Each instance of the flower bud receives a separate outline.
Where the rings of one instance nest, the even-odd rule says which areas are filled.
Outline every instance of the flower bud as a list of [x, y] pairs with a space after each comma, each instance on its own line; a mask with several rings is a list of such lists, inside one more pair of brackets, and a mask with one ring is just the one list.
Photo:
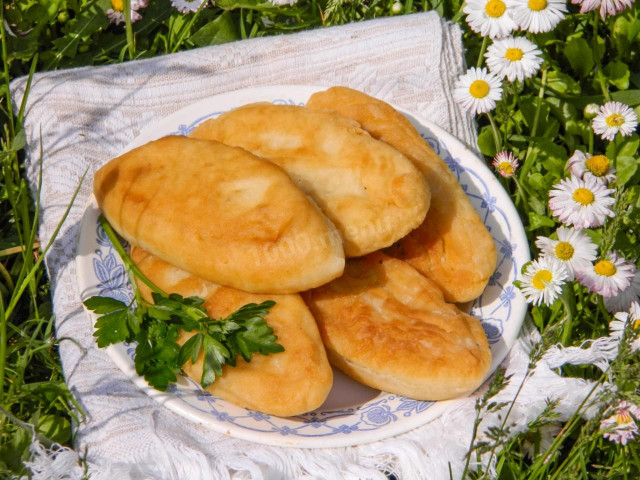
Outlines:
[[403, 4], [401, 2], [397, 1], [392, 5], [392, 9], [391, 10], [393, 14], [398, 14], [402, 12], [404, 8]]
[[583, 112], [585, 120], [586, 119], [591, 119], [595, 117], [600, 111], [600, 106], [596, 104], [592, 103], [591, 103], [587, 105], [586, 105]]

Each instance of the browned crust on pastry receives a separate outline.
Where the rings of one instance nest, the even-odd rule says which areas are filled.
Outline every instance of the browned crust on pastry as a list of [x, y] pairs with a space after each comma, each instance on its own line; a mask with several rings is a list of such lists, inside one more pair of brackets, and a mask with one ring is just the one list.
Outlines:
[[479, 320], [460, 311], [453, 305], [445, 302], [438, 287], [405, 262], [377, 252], [361, 258], [348, 260], [343, 276], [326, 285], [302, 294], [317, 321], [330, 362], [357, 380], [375, 388], [421, 400], [443, 400], [470, 393], [480, 385], [488, 373], [491, 362], [491, 355], [486, 337]]
[[480, 296], [496, 266], [497, 252], [492, 238], [455, 177], [446, 164], [433, 150], [405, 117], [388, 104], [358, 91], [344, 87], [335, 87], [312, 95], [307, 104], [307, 108], [332, 110], [356, 121], [375, 138], [379, 139], [396, 148], [414, 162], [427, 179], [431, 192], [431, 206], [423, 223], [387, 251], [390, 255], [408, 262], [440, 287], [447, 301], [454, 302], [465, 302]]
[[421, 224], [429, 207], [429, 188], [418, 169], [396, 149], [373, 138], [356, 123], [335, 113], [310, 110], [302, 107], [258, 103], [244, 106], [202, 123], [195, 128], [190, 136], [219, 141], [229, 145], [241, 147], [282, 167], [302, 190], [312, 197], [341, 233], [346, 257], [360, 256], [390, 245]]
[[[216, 396], [242, 407], [280, 416], [296, 415], [313, 410], [321, 406], [331, 389], [333, 376], [315, 321], [299, 294], [277, 295], [255, 294], [217, 285], [198, 278], [138, 248], [132, 247], [131, 257], [141, 271], [163, 290], [187, 296], [199, 296], [204, 299], [208, 315], [214, 318], [223, 318], [247, 303], [258, 303], [271, 299], [277, 303], [266, 316], [267, 322], [286, 351], [266, 356], [255, 354], [248, 363], [238, 356], [236, 367], [223, 366], [223, 374], [207, 390]], [[197, 362], [192, 365], [189, 360], [184, 368], [189, 377], [200, 383], [203, 359], [201, 354]], [[150, 289], [141, 282], [137, 283], [145, 298], [150, 299]], [[190, 337], [190, 333], [182, 332], [179, 342], [183, 343]]]
[[95, 173], [94, 192], [101, 209], [111, 224], [126, 240], [204, 279], [246, 291], [269, 293], [292, 293], [320, 285], [340, 275], [344, 264], [344, 255], [339, 235], [332, 224], [280, 167], [242, 150], [215, 142], [170, 135], [137, 148], [111, 161]]

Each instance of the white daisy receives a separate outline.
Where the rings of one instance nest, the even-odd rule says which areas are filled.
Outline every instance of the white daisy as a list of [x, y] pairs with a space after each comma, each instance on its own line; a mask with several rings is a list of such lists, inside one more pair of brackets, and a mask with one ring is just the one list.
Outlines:
[[529, 78], [538, 71], [543, 60], [541, 51], [530, 41], [524, 37], [509, 37], [501, 40], [495, 40], [492, 45], [488, 47], [487, 53], [485, 55], [487, 64], [492, 73], [494, 73], [500, 77], [507, 77], [508, 81], [521, 80]]
[[633, 265], [628, 264], [623, 258], [618, 256], [616, 252], [611, 252], [607, 257], [586, 268], [576, 270], [575, 275], [579, 282], [586, 287], [592, 292], [607, 297], [611, 297], [626, 289], [630, 284], [634, 269]]
[[576, 150], [572, 156], [568, 159], [567, 167], [572, 174], [583, 179], [585, 175], [593, 175], [608, 184], [616, 178], [615, 174], [616, 170], [612, 166], [610, 160], [604, 155], [593, 155]]
[[603, 225], [606, 216], [613, 217], [614, 213], [609, 207], [615, 203], [615, 199], [610, 195], [614, 193], [614, 189], [609, 189], [601, 182], [592, 176], [582, 179], [571, 175], [570, 179], [562, 179], [559, 184], [555, 184], [549, 194], [550, 198], [549, 205], [554, 216], [559, 217], [560, 221], [567, 225], [573, 225], [577, 228], [584, 228], [597, 227]]
[[544, 303], [548, 305], [552, 304], [560, 293], [563, 286], [568, 277], [568, 273], [566, 267], [562, 264], [546, 258], [541, 258], [531, 262], [526, 269], [521, 282], [521, 288], [528, 302], [537, 305]]
[[[106, 13], [111, 23], [118, 24], [126, 22], [124, 12], [124, 4], [123, 0], [111, 0], [112, 8], [107, 10]], [[149, 0], [131, 0], [131, 11], [130, 13], [131, 23], [135, 23], [137, 21], [142, 19], [142, 17], [138, 12], [139, 9], [146, 8]]]
[[502, 94], [502, 87], [501, 82], [495, 75], [488, 73], [486, 68], [478, 68], [472, 67], [463, 75], [459, 77], [455, 85], [454, 94], [454, 100], [458, 103], [465, 109], [473, 113], [485, 113], [496, 107], [496, 101], [500, 101]]
[[494, 158], [492, 163], [493, 167], [497, 170], [500, 175], [504, 177], [512, 177], [519, 165], [519, 162], [517, 158], [515, 158], [512, 152], [502, 151], [497, 154]]
[[608, 15], [615, 15], [625, 9], [632, 6], [634, 0], [571, 0], [571, 4], [580, 5], [580, 13], [585, 13], [592, 10], [600, 9], [600, 15], [603, 20]]
[[637, 421], [640, 420], [640, 407], [625, 401], [619, 401], [615, 408], [610, 406], [603, 414], [604, 418], [608, 413], [610, 416], [600, 422], [600, 429], [604, 431], [603, 436], [611, 441], [619, 444], [626, 445], [628, 441], [633, 439], [638, 433]]
[[510, 15], [510, 4], [511, 0], [467, 0], [462, 11], [467, 14], [467, 22], [473, 30], [483, 36], [496, 37], [503, 37], [508, 35], [517, 28], [517, 24], [513, 20]]
[[553, 240], [546, 237], [537, 237], [535, 244], [542, 251], [542, 255], [549, 258], [564, 264], [568, 272], [568, 280], [573, 280], [575, 275], [575, 271], [582, 268], [589, 268], [596, 257], [597, 246], [593, 243], [588, 235], [582, 230], [563, 227], [559, 227], [556, 232], [559, 240]]
[[550, 32], [564, 17], [564, 12], [567, 12], [566, 4], [566, 0], [512, 0], [513, 4], [512, 17], [522, 30], [526, 30], [532, 33]]
[[607, 310], [612, 313], [626, 311], [636, 302], [640, 301], [640, 270], [634, 269], [632, 278], [628, 287], [616, 295], [610, 297], [604, 298], [604, 303]]
[[640, 350], [640, 305], [637, 301], [632, 303], [627, 312], [619, 312], [615, 314], [615, 320], [610, 321], [609, 328], [611, 333], [611, 337], [621, 339], [628, 324], [630, 323], [637, 338], [632, 341], [631, 346], [632, 351]]
[[206, 0], [171, 0], [172, 6], [182, 13], [185, 14], [192, 12], [196, 12], [200, 7]]
[[613, 141], [617, 133], [621, 133], [624, 136], [631, 135], [636, 129], [638, 122], [638, 118], [635, 112], [628, 106], [622, 103], [613, 101], [605, 103], [600, 109], [600, 113], [592, 120], [592, 127], [595, 133], [600, 135], [605, 140]]

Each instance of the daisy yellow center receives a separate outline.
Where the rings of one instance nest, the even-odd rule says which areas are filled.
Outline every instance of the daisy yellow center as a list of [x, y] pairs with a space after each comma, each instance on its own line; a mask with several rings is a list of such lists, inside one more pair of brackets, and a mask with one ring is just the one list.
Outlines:
[[615, 113], [610, 115], [606, 118], [606, 124], [610, 127], [619, 127], [625, 123], [625, 120], [623, 116], [619, 114]]
[[603, 260], [596, 263], [594, 267], [594, 271], [599, 275], [603, 276], [610, 277], [616, 274], [617, 270], [614, 264], [607, 260]]
[[506, 9], [506, 4], [501, 0], [490, 0], [485, 6], [485, 10], [487, 15], [493, 18], [497, 18], [501, 17], [504, 13]]
[[504, 161], [506, 162], [501, 162], [499, 165], [499, 170], [501, 171], [506, 175], [513, 175], [514, 171], [513, 165], [509, 162]]
[[625, 426], [630, 424], [632, 423], [632, 419], [630, 415], [627, 411], [621, 411], [615, 415], [616, 422], [621, 426]]
[[489, 92], [489, 85], [486, 81], [482, 80], [476, 80], [469, 86], [469, 93], [474, 97], [479, 99], [483, 98], [487, 96]]
[[569, 260], [573, 257], [574, 253], [574, 249], [572, 245], [568, 242], [560, 241], [555, 247], [555, 252], [557, 257], [561, 260], [565, 261]]
[[633, 324], [633, 328], [637, 330], [638, 329], [640, 329], [640, 318], [636, 320], [635, 321]]
[[122, 12], [124, 8], [123, 1], [124, 0], [111, 0], [111, 4], [114, 10], [115, 11]]
[[528, 5], [531, 11], [539, 11], [545, 9], [547, 6], [547, 0], [529, 0]]
[[508, 48], [505, 54], [505, 58], [513, 62], [521, 60], [523, 57], [523, 51], [519, 48]]
[[552, 279], [552, 273], [548, 270], [544, 269], [537, 272], [534, 276], [532, 280], [532, 284], [535, 288], [539, 290], [543, 290], [546, 286]]
[[578, 203], [582, 205], [589, 205], [594, 202], [594, 197], [593, 193], [589, 190], [581, 187], [576, 189], [573, 193], [573, 199]]
[[588, 170], [594, 175], [600, 177], [604, 175], [608, 172], [610, 165], [610, 161], [606, 156], [602, 155], [595, 155], [586, 160], [585, 165]]

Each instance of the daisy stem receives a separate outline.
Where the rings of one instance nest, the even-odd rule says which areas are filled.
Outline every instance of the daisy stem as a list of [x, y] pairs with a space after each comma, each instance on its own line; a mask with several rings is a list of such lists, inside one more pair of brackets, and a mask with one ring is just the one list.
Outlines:
[[573, 324], [573, 319], [576, 314], [576, 308], [575, 295], [572, 287], [572, 283], [567, 282], [563, 287], [560, 297], [565, 309], [565, 315], [563, 321], [563, 330], [561, 340], [562, 344], [566, 346], [570, 344]]
[[124, 0], [125, 27], [129, 54], [130, 59], [133, 59], [135, 52], [135, 46], [132, 28], [131, 17], [131, 0]]
[[598, 295], [598, 301], [597, 303], [598, 309], [603, 316], [606, 322], [609, 318], [609, 313], [608, 313], [604, 304], [603, 298], [602, 295]]
[[480, 68], [482, 65], [484, 57], [484, 54], [488, 45], [489, 38], [487, 36], [483, 37], [483, 41], [481, 47], [477, 63], [477, 68]]
[[529, 194], [527, 195], [532, 195], [531, 193], [527, 192], [526, 188], [520, 183], [516, 175], [512, 177], [516, 185], [517, 189], [517, 194], [519, 198], [519, 199], [522, 203], [524, 209], [527, 216], [529, 215], [529, 208], [528, 204], [525, 200], [525, 193]]
[[597, 49], [598, 32], [599, 14], [597, 10], [593, 10], [593, 19], [592, 24], [593, 28], [592, 45], [592, 50], [596, 59], [595, 76], [600, 86], [606, 101], [612, 101], [602, 70], [601, 61], [600, 57], [597, 53], [598, 47]]
[[492, 129], [493, 136], [496, 150], [496, 152], [500, 152], [501, 150], [502, 144], [500, 134], [498, 130], [498, 128], [495, 122], [493, 117], [490, 112], [486, 112], [486, 114], [490, 122]]
[[610, 159], [613, 165], [613, 168], [617, 168], [617, 158], [618, 154], [617, 141], [617, 135], [615, 139], [614, 137], [614, 141], [610, 142], [610, 144], [612, 148], [613, 154], [611, 159]]
[[530, 134], [531, 139], [529, 143], [527, 151], [525, 155], [524, 163], [520, 173], [520, 177], [526, 177], [532, 165], [531, 153], [533, 149], [533, 139], [536, 135], [540, 114], [542, 102], [545, 92], [547, 80], [547, 67], [541, 69], [542, 73], [541, 84], [538, 94], [538, 100], [534, 117], [533, 123]]
[[593, 154], [594, 142], [594, 133], [592, 128], [589, 128], [589, 141], [588, 152], [591, 154]]

